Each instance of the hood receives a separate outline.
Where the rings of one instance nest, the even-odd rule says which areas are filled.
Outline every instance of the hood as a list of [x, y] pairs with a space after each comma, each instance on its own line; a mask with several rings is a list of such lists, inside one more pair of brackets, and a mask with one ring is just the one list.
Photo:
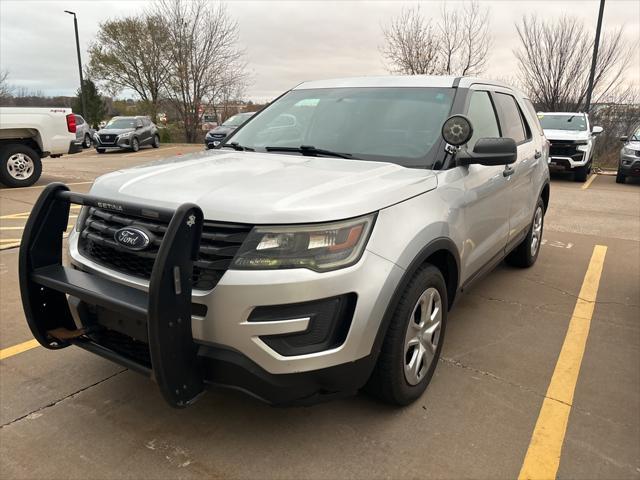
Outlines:
[[544, 133], [546, 138], [551, 141], [554, 140], [589, 140], [591, 137], [589, 132], [585, 130], [585, 131], [558, 130], [554, 129], [544, 129]]
[[629, 148], [634, 150], [635, 151], [640, 150], [640, 141], [630, 141], [626, 143], [625, 143], [623, 148]]
[[436, 188], [437, 180], [434, 172], [424, 169], [411, 169], [389, 163], [251, 152], [229, 152], [212, 150], [168, 159], [148, 165], [110, 173], [97, 179], [90, 193], [106, 198], [171, 208], [190, 201], [200, 206], [208, 220], [258, 224], [308, 223], [344, 219], [372, 212]]
[[210, 134], [223, 134], [227, 135], [228, 134], [236, 128], [235, 126], [227, 126], [221, 125], [211, 130], [207, 133]]
[[98, 134], [113, 135], [119, 135], [125, 133], [131, 132], [135, 130], [134, 128], [127, 128], [123, 129], [101, 129], [97, 132]]

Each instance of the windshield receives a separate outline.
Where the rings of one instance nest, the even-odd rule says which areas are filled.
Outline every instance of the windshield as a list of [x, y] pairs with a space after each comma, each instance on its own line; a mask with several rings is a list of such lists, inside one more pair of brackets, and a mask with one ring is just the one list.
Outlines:
[[632, 135], [629, 140], [632, 141], [640, 141], [640, 127], [635, 130], [635, 131]]
[[238, 126], [240, 125], [248, 119], [251, 115], [252, 114], [245, 113], [243, 114], [238, 114], [231, 117], [224, 121], [222, 125], [225, 126]]
[[391, 162], [405, 166], [424, 167], [432, 164], [435, 146], [440, 140], [441, 126], [449, 114], [454, 94], [453, 88], [328, 88], [296, 90], [290, 91], [253, 118], [232, 137], [232, 141], [257, 151], [266, 151], [266, 147], [284, 147], [297, 148], [304, 145], [352, 156], [357, 159]]
[[119, 129], [136, 128], [137, 121], [134, 119], [121, 118], [119, 119], [113, 119], [103, 128], [108, 129]]
[[538, 116], [543, 129], [579, 131], [587, 131], [586, 117], [582, 114], [568, 115], [558, 115], [543, 113], [539, 113]]

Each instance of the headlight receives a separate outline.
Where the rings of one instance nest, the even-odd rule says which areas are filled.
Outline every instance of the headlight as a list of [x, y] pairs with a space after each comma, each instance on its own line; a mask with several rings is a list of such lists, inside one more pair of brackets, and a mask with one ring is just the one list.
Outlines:
[[576, 148], [577, 148], [577, 150], [584, 152], [588, 151], [589, 147], [588, 143], [584, 143], [582, 144], [578, 144]]
[[634, 156], [636, 155], [636, 151], [631, 148], [627, 147], [623, 147], [622, 151], [623, 155]]
[[123, 133], [118, 136], [121, 138], [127, 138], [134, 132], [125, 132], [127, 133]]
[[319, 272], [333, 270], [353, 265], [360, 259], [373, 225], [375, 214], [350, 220], [325, 224], [279, 227], [255, 227], [249, 234], [232, 262], [231, 269], [252, 269], [256, 270], [271, 269], [305, 268]]

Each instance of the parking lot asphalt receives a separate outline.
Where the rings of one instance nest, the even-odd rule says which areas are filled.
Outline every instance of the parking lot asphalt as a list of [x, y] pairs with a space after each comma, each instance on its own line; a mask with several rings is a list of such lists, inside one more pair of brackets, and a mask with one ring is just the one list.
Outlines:
[[[74, 347], [54, 352], [26, 343], [32, 338], [24, 319], [17, 284], [17, 248], [9, 247], [0, 252], [0, 466], [3, 478], [481, 478], [523, 478], [556, 462], [557, 478], [640, 479], [640, 182], [618, 185], [611, 176], [597, 176], [585, 187], [561, 175], [553, 177], [542, 251], [534, 268], [521, 270], [502, 265], [462, 296], [449, 318], [443, 356], [429, 388], [420, 400], [404, 409], [391, 408], [363, 395], [311, 407], [273, 408], [238, 393], [210, 391], [188, 410], [173, 410], [164, 403], [155, 385], [149, 380]], [[71, 183], [74, 190], [86, 192], [98, 174], [164, 156], [202, 149], [198, 146], [169, 146], [160, 150], [98, 155], [90, 152], [46, 162], [39, 186], [55, 180]], [[26, 215], [42, 188], [0, 190], [2, 226], [23, 227]], [[2, 241], [20, 236], [2, 229]]]

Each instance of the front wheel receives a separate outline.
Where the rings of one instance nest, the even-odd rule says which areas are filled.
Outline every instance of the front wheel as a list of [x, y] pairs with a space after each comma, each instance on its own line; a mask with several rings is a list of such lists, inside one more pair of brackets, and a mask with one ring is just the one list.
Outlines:
[[103, 154], [105, 151], [105, 149], [103, 148], [96, 148], [97, 153], [99, 154]]
[[589, 162], [589, 164], [579, 167], [575, 170], [574, 176], [574, 180], [577, 182], [585, 183], [591, 171], [591, 165]]
[[443, 344], [448, 310], [447, 293], [444, 279], [439, 269], [430, 264], [425, 264], [415, 273], [405, 289], [394, 312], [374, 371], [366, 387], [368, 391], [385, 402], [397, 405], [407, 405], [420, 397], [428, 386], [436, 368]]
[[154, 148], [159, 148], [160, 146], [160, 140], [158, 134], [154, 135], [152, 146]]
[[35, 150], [25, 145], [19, 144], [9, 144], [0, 148], [0, 182], [9, 187], [23, 187], [32, 185], [40, 178], [42, 167], [40, 156]]
[[626, 176], [619, 171], [618, 171], [616, 175], [616, 183], [623, 184], [625, 183], [626, 177]]
[[534, 216], [529, 230], [525, 238], [506, 258], [507, 263], [513, 266], [524, 268], [532, 266], [536, 261], [539, 253], [542, 240], [544, 221], [544, 204], [543, 199], [539, 198], [534, 212]]
[[139, 150], [139, 143], [138, 139], [134, 137], [132, 140], [131, 144], [131, 148], [133, 152], [138, 152]]

